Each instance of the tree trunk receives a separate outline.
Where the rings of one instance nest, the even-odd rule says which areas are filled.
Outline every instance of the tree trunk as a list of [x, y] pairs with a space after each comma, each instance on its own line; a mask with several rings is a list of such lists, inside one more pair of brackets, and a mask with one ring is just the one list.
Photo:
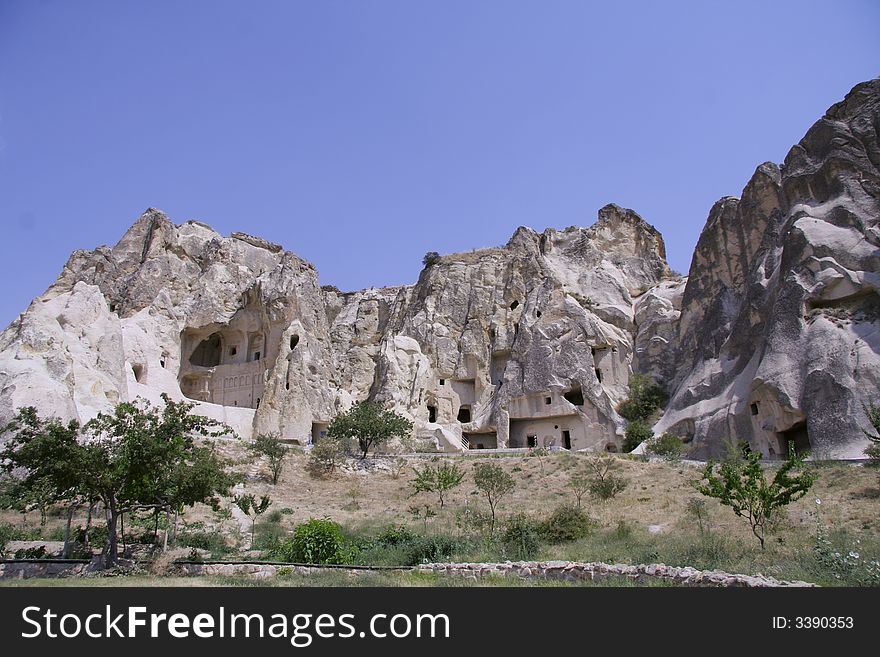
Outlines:
[[176, 509], [174, 513], [174, 518], [172, 540], [172, 546], [175, 547], [177, 546], [177, 541], [178, 523], [179, 515]]
[[166, 508], [165, 512], [166, 516], [166, 525], [164, 533], [163, 546], [163, 552], [167, 551], [168, 547], [168, 541], [170, 525], [169, 511]]
[[119, 513], [116, 507], [116, 502], [115, 498], [111, 497], [105, 507], [107, 522], [108, 535], [107, 542], [104, 549], [103, 559], [104, 567], [109, 568], [115, 567], [118, 563], [117, 525], [118, 521]]
[[62, 558], [66, 559], [70, 557], [70, 531], [74, 512], [78, 505], [77, 503], [73, 502], [69, 505], [68, 511], [64, 534], [64, 544], [62, 554]]
[[92, 516], [95, 505], [95, 502], [90, 502], [88, 510], [87, 519], [84, 535], [84, 543], [86, 548], [90, 550], [90, 532], [92, 520]]
[[125, 554], [126, 548], [125, 530], [124, 523], [124, 516], [125, 512], [124, 510], [119, 513], [120, 530], [121, 540], [122, 538], [123, 555]]

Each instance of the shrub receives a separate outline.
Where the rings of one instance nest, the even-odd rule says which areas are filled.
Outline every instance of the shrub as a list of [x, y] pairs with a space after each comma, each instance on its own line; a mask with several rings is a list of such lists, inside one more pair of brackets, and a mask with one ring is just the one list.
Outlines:
[[221, 556], [233, 551], [227, 543], [224, 536], [218, 532], [206, 531], [199, 531], [188, 531], [180, 534], [178, 540], [180, 546], [206, 550], [210, 552], [212, 556]]
[[643, 442], [653, 439], [653, 433], [651, 428], [647, 423], [642, 420], [634, 420], [629, 422], [625, 434], [625, 439], [623, 445], [623, 451], [628, 452], [633, 450]]
[[284, 561], [299, 563], [320, 564], [336, 564], [343, 563], [352, 556], [351, 550], [347, 550], [340, 525], [330, 520], [331, 519], [312, 519], [297, 526], [293, 536], [281, 543], [273, 554]]
[[667, 402], [668, 396], [663, 387], [649, 377], [642, 375], [633, 375], [629, 381], [629, 397], [617, 407], [618, 413], [628, 421], [647, 420], [653, 413]]
[[691, 497], [686, 504], [686, 510], [687, 514], [697, 521], [700, 533], [702, 535], [708, 530], [708, 517], [706, 500], [701, 498]]
[[422, 262], [423, 262], [423, 266], [427, 267], [435, 264], [440, 261], [441, 257], [438, 252], [434, 251], [428, 251], [424, 256]]
[[501, 537], [501, 541], [506, 555], [517, 560], [528, 560], [533, 558], [537, 555], [540, 545], [538, 538], [538, 527], [534, 521], [524, 514], [516, 514], [508, 519]]
[[590, 468], [593, 472], [593, 476], [590, 481], [589, 490], [593, 496], [603, 501], [611, 499], [624, 490], [627, 486], [628, 482], [625, 478], [615, 475], [612, 471], [612, 467], [615, 461], [614, 458], [609, 457], [595, 458], [588, 462]]
[[340, 464], [344, 462], [347, 451], [345, 441], [340, 440], [330, 437], [326, 437], [315, 444], [311, 449], [307, 469], [312, 476], [319, 477], [325, 477], [331, 475]]
[[252, 548], [257, 549], [272, 551], [282, 542], [287, 535], [287, 532], [281, 523], [268, 518], [267, 521], [256, 524]]
[[559, 507], [546, 519], [539, 525], [538, 530], [540, 537], [551, 543], [557, 543], [576, 540], [588, 536], [596, 526], [596, 522], [591, 518], [579, 507], [568, 505], [564, 505]]
[[665, 432], [659, 437], [650, 440], [646, 448], [647, 453], [655, 456], [659, 456], [668, 461], [679, 461], [684, 455], [686, 451], [683, 441], [676, 435], [669, 432]]
[[364, 562], [384, 565], [413, 566], [421, 563], [447, 561], [458, 551], [471, 545], [467, 540], [444, 534], [424, 535], [418, 534], [403, 526], [390, 526], [373, 538], [361, 542], [358, 546], [360, 556]]

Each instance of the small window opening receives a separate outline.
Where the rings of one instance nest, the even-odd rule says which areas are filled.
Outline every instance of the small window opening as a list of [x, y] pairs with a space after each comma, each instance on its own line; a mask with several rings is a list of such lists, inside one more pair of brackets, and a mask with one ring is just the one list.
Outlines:
[[164, 369], [166, 366], [166, 359], [163, 357], [162, 357], [159, 362], [161, 367]]
[[261, 353], [260, 351], [256, 351], [254, 357], [254, 361], [259, 361], [261, 357]]
[[528, 435], [527, 438], [527, 447], [532, 448], [537, 447], [537, 436], [535, 435]]
[[519, 302], [518, 300], [514, 300], [509, 306], [510, 310], [514, 310], [519, 306]]
[[261, 399], [259, 398], [257, 398], [255, 407], [258, 409], [259, 408]]
[[293, 350], [297, 345], [299, 341], [299, 336], [297, 335], [292, 335], [290, 338], [290, 350]]
[[460, 423], [467, 423], [471, 422], [471, 408], [468, 406], [462, 406], [459, 410], [457, 418]]
[[131, 366], [136, 380], [139, 384], [143, 382], [144, 374], [144, 368], [141, 364], [136, 364]]
[[229, 355], [232, 356], [238, 355], [237, 354], [237, 347], [233, 346], [229, 348]]
[[563, 444], [564, 448], [570, 450], [571, 448], [571, 438], [569, 430], [563, 430], [562, 433], [563, 440]]
[[445, 384], [445, 379], [440, 379], [439, 381], [439, 385], [444, 386]]
[[759, 413], [759, 409], [758, 404], [759, 403], [755, 402], [750, 405], [750, 410], [752, 415], [758, 415]]
[[290, 390], [290, 384], [289, 380], [287, 380], [285, 386], [286, 390]]
[[552, 398], [550, 397], [545, 397], [545, 403], [546, 405], [550, 405], [552, 402]]
[[542, 315], [542, 312], [539, 310], [537, 312], [536, 310], [536, 315], [539, 319]]
[[597, 368], [596, 367], [595, 372], [596, 376], [599, 383], [603, 382], [602, 381], [602, 373], [601, 369]]
[[428, 420], [431, 424], [436, 422], [436, 412], [437, 410], [435, 406], [429, 405], [427, 406], [428, 414]]

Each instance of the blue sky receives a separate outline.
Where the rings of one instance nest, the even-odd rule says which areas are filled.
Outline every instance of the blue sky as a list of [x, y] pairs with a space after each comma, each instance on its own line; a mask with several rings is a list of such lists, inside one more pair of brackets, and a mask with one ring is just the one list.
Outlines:
[[114, 243], [147, 206], [159, 207], [178, 223], [199, 218], [225, 234], [239, 229], [276, 241], [317, 265], [323, 283], [346, 289], [415, 282], [425, 251], [452, 252], [503, 244], [520, 224], [538, 229], [593, 224], [598, 208], [611, 201], [634, 209], [664, 233], [672, 267], [685, 271], [710, 207], [720, 196], [737, 195], [761, 161], [780, 161], [814, 121], [856, 83], [880, 75], [880, 2], [648, 2], [328, 0], [272, 2], [3, 0], [0, 6], [0, 322], [4, 327], [55, 279], [71, 251]]

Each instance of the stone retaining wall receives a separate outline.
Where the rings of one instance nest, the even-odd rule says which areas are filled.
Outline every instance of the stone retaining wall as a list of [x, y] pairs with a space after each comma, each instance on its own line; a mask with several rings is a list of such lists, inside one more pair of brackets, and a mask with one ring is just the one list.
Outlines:
[[667, 580], [681, 586], [748, 587], [813, 587], [811, 583], [782, 581], [761, 575], [754, 576], [731, 574], [719, 571], [702, 571], [689, 567], [674, 567], [663, 564], [633, 565], [556, 561], [544, 562], [469, 563], [451, 564], [427, 564], [416, 567], [417, 571], [475, 579], [486, 576], [520, 577], [526, 579], [552, 579], [568, 581], [600, 581], [615, 577], [621, 577], [645, 583], [653, 579]]
[[[702, 571], [688, 567], [675, 567], [662, 564], [637, 565], [552, 561], [546, 562], [462, 563], [424, 564], [411, 569], [416, 572], [474, 579], [487, 576], [516, 577], [526, 579], [551, 579], [567, 581], [600, 581], [615, 577], [631, 579], [639, 583], [647, 583], [653, 580], [665, 580], [680, 586], [743, 587], [813, 587], [811, 583], [782, 581], [762, 575], [753, 576], [733, 574], [717, 571]], [[327, 567], [249, 563], [176, 563], [170, 574], [186, 576], [224, 576], [247, 575], [258, 579], [276, 577], [280, 571], [305, 575], [326, 572]], [[39, 562], [12, 562], [0, 563], [0, 578], [67, 577], [81, 575], [96, 568], [92, 563]], [[334, 568], [354, 577], [366, 571], [360, 569]]]

